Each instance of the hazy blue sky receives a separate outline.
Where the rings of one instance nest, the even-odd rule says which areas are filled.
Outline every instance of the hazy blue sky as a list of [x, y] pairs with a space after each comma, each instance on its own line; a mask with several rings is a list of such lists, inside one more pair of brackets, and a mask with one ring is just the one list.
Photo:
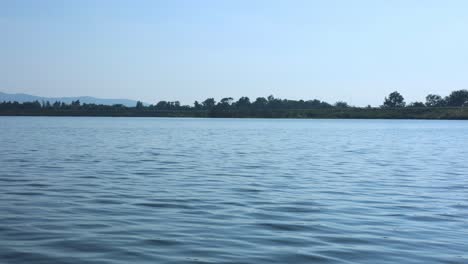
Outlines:
[[84, 1], [40, 1], [0, 0], [0, 91], [29, 93], [46, 96], [68, 96], [87, 95], [101, 97], [139, 99], [150, 103], [161, 100], [179, 100], [185, 104], [211, 96], [217, 99], [226, 96], [238, 97], [245, 95], [254, 98], [271, 94], [284, 98], [322, 99], [331, 102], [343, 100], [355, 105], [380, 104], [384, 96], [397, 89], [410, 101], [423, 100], [427, 93], [448, 94], [451, 90], [468, 88], [468, 0], [433, 0], [387, 0], [351, 1], [347, 0], [299, 1], [240, 1], [197, 1], [193, 0], [141, 1]]

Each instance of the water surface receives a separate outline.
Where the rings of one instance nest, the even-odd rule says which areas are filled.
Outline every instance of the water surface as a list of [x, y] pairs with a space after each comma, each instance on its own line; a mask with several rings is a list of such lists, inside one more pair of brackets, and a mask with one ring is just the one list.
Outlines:
[[468, 122], [464, 121], [318, 120], [216, 119], [107, 118], [32, 117], [0, 117], [0, 263], [369, 263], [468, 263]]

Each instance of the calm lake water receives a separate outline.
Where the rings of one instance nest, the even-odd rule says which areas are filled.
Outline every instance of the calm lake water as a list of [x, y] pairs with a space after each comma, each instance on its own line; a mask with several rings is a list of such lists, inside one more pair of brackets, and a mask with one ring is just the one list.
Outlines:
[[468, 121], [309, 120], [223, 119], [108, 118], [31, 117], [0, 117], [0, 263], [439, 263], [468, 263]]

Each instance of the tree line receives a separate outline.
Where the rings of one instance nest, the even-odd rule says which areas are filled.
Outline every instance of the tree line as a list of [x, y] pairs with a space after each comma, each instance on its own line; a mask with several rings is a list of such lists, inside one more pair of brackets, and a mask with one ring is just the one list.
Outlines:
[[396, 91], [392, 93], [387, 97], [385, 99], [382, 107], [429, 107], [459, 107], [468, 106], [468, 90], [458, 90], [452, 92], [449, 96], [443, 97], [439, 95], [434, 94], [430, 94], [426, 96], [426, 102], [413, 102], [407, 105], [402, 95]]
[[[120, 104], [110, 105], [102, 105], [82, 103], [78, 100], [68, 104], [61, 102], [41, 102], [37, 101], [20, 103], [16, 102], [0, 102], [0, 115], [75, 115], [98, 116], [172, 116], [217, 117], [314, 117], [318, 116], [331, 117], [335, 116], [352, 118], [357, 112], [360, 119], [364, 109], [381, 109], [381, 113], [387, 113], [382, 111], [393, 109], [423, 109], [446, 108], [461, 108], [468, 105], [468, 90], [458, 90], [451, 93], [444, 97], [433, 94], [426, 95], [426, 102], [414, 102], [407, 104], [403, 96], [397, 91], [391, 93], [386, 97], [380, 107], [354, 107], [345, 102], [341, 101], [331, 104], [316, 99], [312, 100], [293, 100], [276, 98], [271, 95], [267, 97], [259, 97], [252, 101], [247, 97], [241, 97], [236, 101], [231, 97], [222, 98], [218, 103], [213, 97], [200, 102], [195, 101], [193, 105], [183, 105], [178, 101], [160, 101], [154, 104], [148, 105], [138, 101], [134, 107], [128, 107]], [[369, 117], [380, 112], [372, 111]]]

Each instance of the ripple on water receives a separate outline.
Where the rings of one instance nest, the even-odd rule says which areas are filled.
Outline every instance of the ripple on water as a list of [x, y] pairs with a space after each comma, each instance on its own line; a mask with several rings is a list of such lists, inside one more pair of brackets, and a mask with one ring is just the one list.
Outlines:
[[228, 119], [64, 118], [0, 117], [0, 263], [289, 263], [467, 263], [468, 227], [468, 180], [466, 176], [468, 149], [468, 123], [455, 121], [299, 120]]

